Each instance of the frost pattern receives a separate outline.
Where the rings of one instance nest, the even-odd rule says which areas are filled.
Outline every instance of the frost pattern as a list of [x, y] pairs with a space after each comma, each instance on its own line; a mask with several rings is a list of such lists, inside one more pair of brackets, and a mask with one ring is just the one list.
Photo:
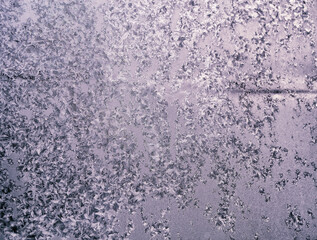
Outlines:
[[134, 1], [70, 0], [57, 1], [45, 0], [0, 0], [0, 239], [312, 239], [317, 239], [317, 174], [317, 59], [316, 46], [317, 2], [312, 0], [234, 0], [192, 0], [188, 1], [162, 0], [157, 1], [139, 0]]

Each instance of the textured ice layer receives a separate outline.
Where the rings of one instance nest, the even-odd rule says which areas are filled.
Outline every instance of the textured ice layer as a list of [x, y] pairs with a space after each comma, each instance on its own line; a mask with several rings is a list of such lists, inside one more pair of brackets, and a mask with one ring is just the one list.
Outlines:
[[87, 1], [75, 0], [0, 0], [0, 239], [196, 239], [317, 239], [317, 55], [316, 50], [317, 2], [313, 0], [192, 0], [188, 1], [164, 0], [91, 0]]

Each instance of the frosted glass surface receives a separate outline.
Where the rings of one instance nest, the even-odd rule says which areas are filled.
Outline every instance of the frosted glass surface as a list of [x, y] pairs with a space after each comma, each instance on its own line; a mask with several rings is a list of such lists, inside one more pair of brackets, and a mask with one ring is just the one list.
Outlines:
[[309, 0], [112, 0], [0, 0], [0, 240], [35, 239], [126, 239], [141, 240], [154, 239], [213, 240], [268, 239], [317, 240], [317, 85], [317, 1]]

